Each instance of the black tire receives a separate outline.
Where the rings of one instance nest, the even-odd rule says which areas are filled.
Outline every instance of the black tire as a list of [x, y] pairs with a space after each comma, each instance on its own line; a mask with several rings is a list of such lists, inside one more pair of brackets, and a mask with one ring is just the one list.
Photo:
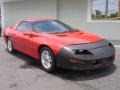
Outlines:
[[15, 50], [14, 49], [13, 45], [12, 40], [8, 38], [7, 41], [7, 48], [8, 52], [13, 53], [14, 53]]
[[[53, 72], [55, 68], [56, 62], [55, 57], [52, 51], [47, 47], [43, 47], [40, 51], [40, 62], [42, 66], [43, 70], [49, 73]], [[47, 69], [43, 63], [43, 61], [46, 61], [48, 62], [47, 58], [46, 60], [45, 60], [42, 58], [44, 53], [46, 52], [49, 52], [50, 55], [49, 56], [51, 57], [51, 61], [50, 62], [51, 66], [48, 68]]]

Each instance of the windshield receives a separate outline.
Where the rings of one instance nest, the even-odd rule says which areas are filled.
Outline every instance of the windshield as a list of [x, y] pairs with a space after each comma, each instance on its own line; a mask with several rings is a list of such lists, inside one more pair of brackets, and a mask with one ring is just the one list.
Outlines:
[[69, 32], [73, 32], [78, 31], [69, 26], [59, 21], [55, 20], [47, 20], [45, 21], [38, 21], [32, 22], [33, 27], [36, 32], [40, 32], [49, 33], [60, 33]]

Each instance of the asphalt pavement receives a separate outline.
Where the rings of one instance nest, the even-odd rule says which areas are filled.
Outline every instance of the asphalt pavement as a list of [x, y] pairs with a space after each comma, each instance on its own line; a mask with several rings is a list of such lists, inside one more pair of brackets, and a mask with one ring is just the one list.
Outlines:
[[[6, 49], [6, 46], [3, 40], [3, 38], [0, 38], [0, 90], [120, 90], [120, 48], [118, 47], [116, 49], [116, 57], [114, 65], [106, 68], [104, 69], [95, 70], [87, 71], [78, 71], [62, 69], [56, 69], [56, 71], [52, 74], [47, 73], [42, 70], [40, 64], [39, 64], [32, 58], [26, 55], [19, 52], [17, 52], [13, 54], [8, 53]], [[119, 46], [120, 45], [118, 41], [112, 41], [115, 45]]]

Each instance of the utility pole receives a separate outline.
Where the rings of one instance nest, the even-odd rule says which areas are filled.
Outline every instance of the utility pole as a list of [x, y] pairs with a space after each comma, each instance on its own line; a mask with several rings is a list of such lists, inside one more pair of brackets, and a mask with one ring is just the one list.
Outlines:
[[105, 19], [107, 19], [108, 15], [108, 0], [106, 0], [106, 4], [105, 15]]
[[118, 17], [120, 17], [120, 0], [118, 0]]

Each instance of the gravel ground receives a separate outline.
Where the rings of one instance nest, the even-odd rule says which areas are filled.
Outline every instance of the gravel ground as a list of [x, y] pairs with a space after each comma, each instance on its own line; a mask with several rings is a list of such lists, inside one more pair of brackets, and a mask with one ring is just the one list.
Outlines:
[[16, 54], [11, 54], [7, 52], [4, 42], [2, 38], [0, 38], [0, 90], [120, 90], [120, 48], [116, 48], [116, 60], [114, 64], [114, 65], [104, 69], [88, 71], [75, 71], [71, 70], [57, 69], [53, 74], [49, 74], [43, 71], [38, 63], [35, 62], [34, 59], [30, 57], [19, 52], [14, 53]]

